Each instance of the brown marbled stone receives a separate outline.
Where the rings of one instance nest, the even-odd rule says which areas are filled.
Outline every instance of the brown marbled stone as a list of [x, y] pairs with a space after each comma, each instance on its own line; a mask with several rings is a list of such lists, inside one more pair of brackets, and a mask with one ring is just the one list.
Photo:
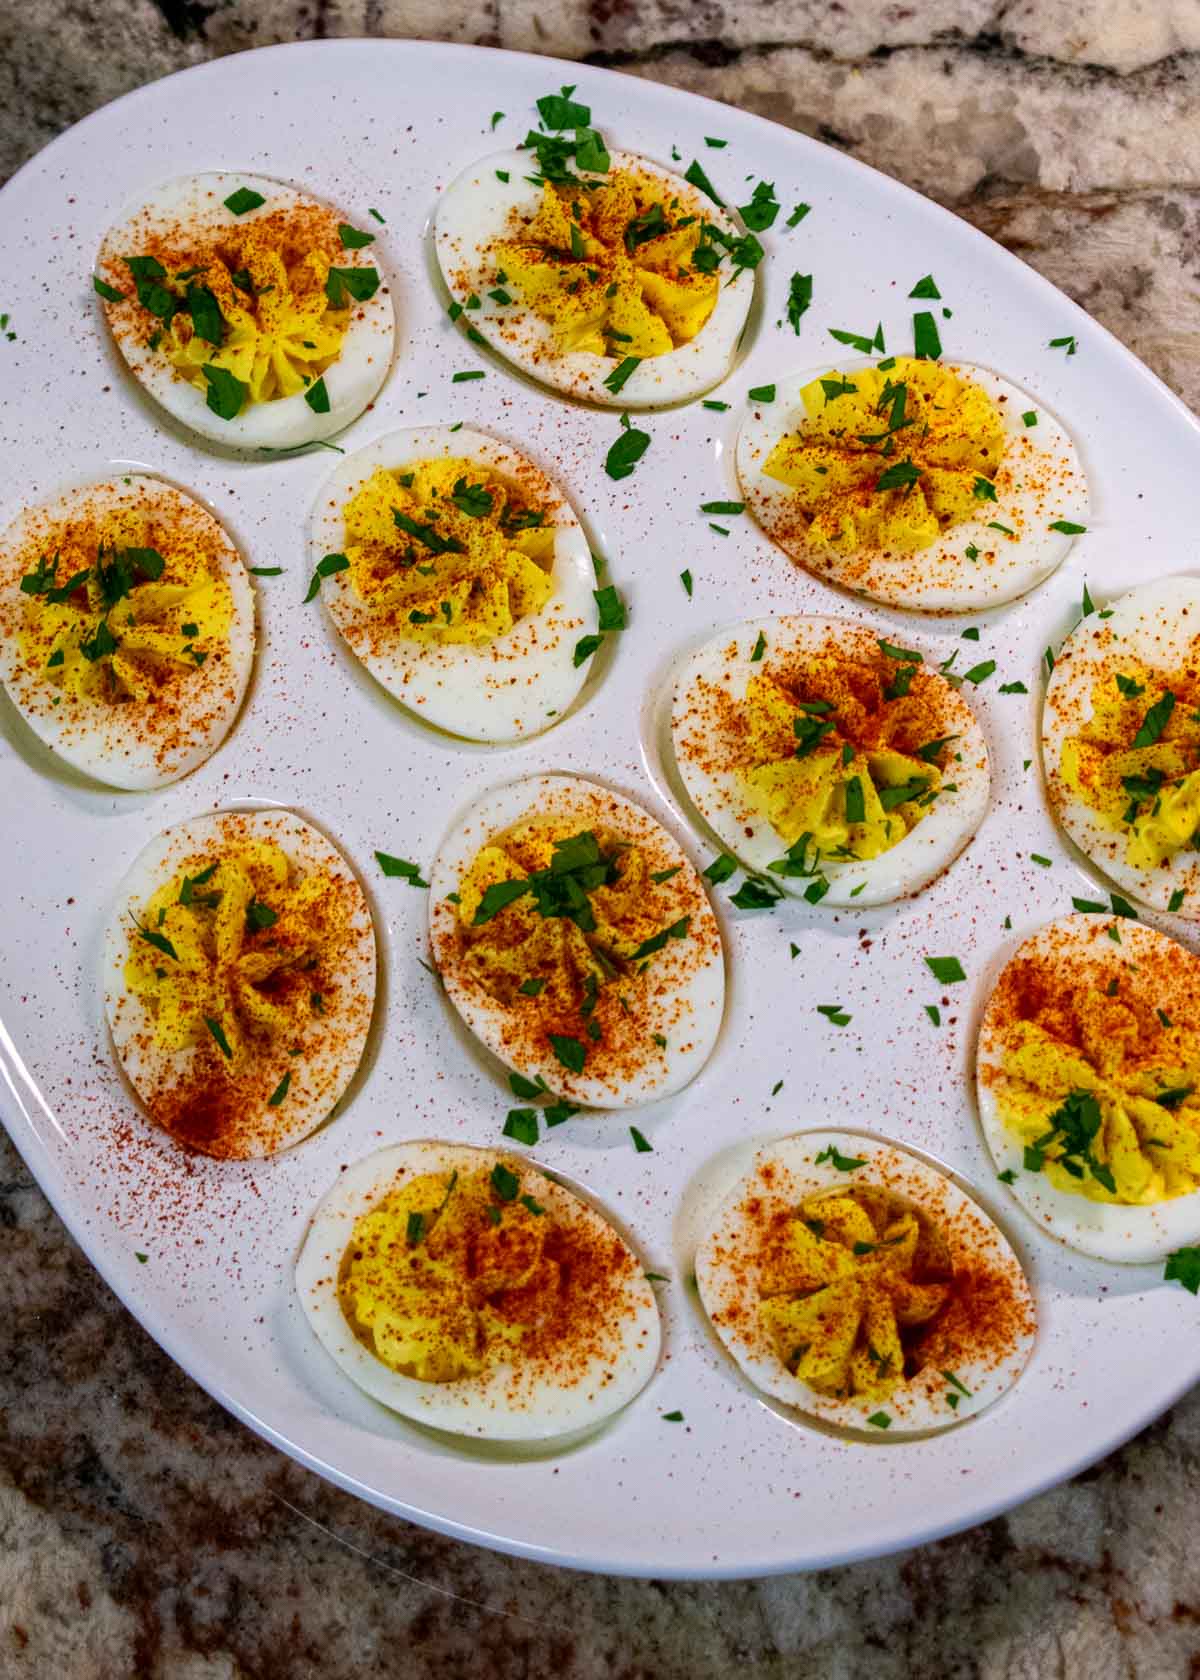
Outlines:
[[[958, 1675], [976, 1680], [1184, 1680], [1200, 1674], [1200, 1398], [1196, 1395], [1096, 1470], [969, 1534], [896, 1558], [831, 1572], [729, 1585], [666, 1585], [570, 1575], [442, 1540], [355, 1502], [283, 1459], [207, 1400], [132, 1322], [71, 1243], [6, 1140], [0, 1138], [0, 1680], [352, 1680], [368, 1675], [603, 1680], [847, 1680]], [[356, 34], [442, 37], [596, 59], [748, 107], [826, 139], [947, 203], [1078, 298], [1193, 404], [1200, 407], [1200, 0], [931, 0], [921, 5], [848, 0], [579, 0], [556, 7], [522, 0], [150, 0], [12, 0], [0, 12], [0, 176], [90, 109], [143, 82], [215, 55], [282, 40]]]

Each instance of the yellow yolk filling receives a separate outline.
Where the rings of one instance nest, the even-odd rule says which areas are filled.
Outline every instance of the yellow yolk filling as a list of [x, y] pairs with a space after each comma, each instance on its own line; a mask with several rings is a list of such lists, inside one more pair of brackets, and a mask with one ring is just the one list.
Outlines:
[[144, 1001], [152, 1017], [156, 1042], [169, 1051], [215, 1039], [232, 1069], [253, 1055], [255, 1038], [296, 1040], [313, 1019], [331, 1011], [324, 997], [312, 991], [305, 972], [344, 943], [348, 933], [344, 901], [331, 877], [316, 869], [297, 881], [285, 853], [273, 842], [253, 842], [200, 865], [192, 875], [180, 872], [155, 892], [130, 930], [131, 952], [125, 967], [125, 984]]
[[529, 504], [497, 473], [470, 459], [449, 458], [419, 461], [401, 470], [377, 469], [343, 509], [351, 581], [359, 598], [390, 618], [399, 637], [419, 642], [484, 644], [505, 633], [522, 618], [540, 611], [553, 594], [555, 526], [543, 523], [544, 511]]
[[[612, 881], [579, 888], [587, 906], [576, 920], [563, 915], [542, 915], [532, 892], [519, 897], [481, 925], [475, 922], [488, 889], [504, 882], [520, 881], [555, 866], [555, 843], [574, 838], [578, 830], [534, 818], [521, 823], [477, 852], [459, 887], [458, 919], [472, 939], [463, 962], [490, 995], [510, 1006], [525, 996], [539, 1015], [561, 1018], [579, 1010], [581, 1001], [612, 983], [631, 979], [651, 955], [634, 959], [643, 944], [676, 923], [668, 899], [650, 882], [648, 862], [640, 849], [604, 832], [594, 836], [601, 854], [612, 859]], [[525, 985], [537, 986], [536, 992], [521, 994]]]
[[497, 285], [515, 287], [524, 302], [550, 326], [559, 353], [584, 351], [604, 356], [648, 358], [664, 354], [696, 337], [714, 311], [720, 286], [716, 273], [701, 273], [693, 264], [703, 231], [702, 219], [682, 211], [665, 186], [646, 177], [618, 170], [594, 189], [546, 183], [538, 211], [519, 234], [495, 247]]
[[[1060, 770], [1067, 787], [1112, 830], [1126, 833], [1126, 861], [1133, 867], [1153, 871], [1182, 849], [1200, 850], [1200, 710], [1196, 696], [1185, 698], [1183, 683], [1172, 684], [1129, 659], [1120, 670], [1098, 679], [1092, 690], [1092, 716], [1077, 733], [1064, 739]], [[1170, 708], [1165, 724], [1148, 745], [1134, 745], [1140, 734], [1155, 734], [1151, 718], [1166, 705]]]
[[544, 1252], [555, 1222], [543, 1211], [534, 1212], [524, 1200], [502, 1200], [488, 1172], [422, 1174], [390, 1194], [356, 1222], [340, 1268], [338, 1291], [340, 1307], [357, 1338], [390, 1369], [423, 1382], [449, 1382], [478, 1375], [490, 1365], [509, 1357], [559, 1292], [560, 1266]]
[[[929, 547], [944, 531], [966, 521], [994, 518], [994, 502], [977, 494], [977, 479], [993, 482], [1006, 450], [1005, 426], [999, 408], [983, 388], [932, 361], [899, 357], [885, 373], [873, 368], [843, 375], [834, 369], [801, 389], [806, 418], [799, 431], [781, 438], [763, 465], [765, 475], [794, 489], [798, 508], [810, 521], [808, 537], [813, 542], [845, 553], [868, 547], [909, 553]], [[907, 461], [921, 474], [914, 483], [877, 490], [882, 474]]]
[[759, 1316], [781, 1359], [795, 1376], [822, 1395], [882, 1400], [906, 1379], [903, 1330], [930, 1324], [948, 1303], [952, 1261], [946, 1238], [933, 1223], [882, 1188], [850, 1186], [816, 1194], [802, 1201], [798, 1214], [774, 1235], [761, 1263]]
[[[1145, 1206], [1191, 1192], [1200, 1182], [1200, 1035], [1175, 1023], [1163, 1027], [1150, 1058], [1140, 1049], [1137, 1017], [1117, 998], [1092, 988], [1074, 1003], [1080, 1044], [1066, 1042], [1039, 1020], [1014, 1022], [1003, 1056], [1004, 1080], [996, 1092], [1003, 1123], [1041, 1160], [1040, 1170], [1059, 1189], [1097, 1201]], [[1085, 1130], [1099, 1122], [1083, 1151], [1070, 1145], [1084, 1142], [1070, 1111], [1083, 1116]], [[1080, 1102], [1083, 1097], [1093, 1098], [1094, 1108]]]
[[[843, 733], [853, 733], [863, 708], [842, 682], [838, 660], [819, 656], [805, 672], [804, 692], [828, 697], [808, 704], [825, 709], [800, 711], [796, 700], [768, 675], [755, 675], [748, 681], [743, 709], [745, 763], [738, 773], [748, 797], [789, 848], [805, 835], [822, 856], [833, 859], [871, 859], [896, 846], [925, 817], [943, 782], [938, 766], [886, 745], [886, 730], [875, 748], [850, 749]], [[814, 730], [827, 722], [833, 725], [802, 758], [795, 755], [803, 744], [795, 728]], [[894, 702], [897, 725], [908, 708], [903, 696]]]
[[[99, 527], [100, 558], [73, 545], [55, 557], [53, 585], [27, 596], [20, 645], [23, 658], [41, 667], [47, 680], [67, 695], [101, 704], [150, 700], [166, 680], [195, 673], [228, 639], [233, 613], [232, 593], [201, 545], [186, 537], [165, 538], [157, 534], [149, 518], [133, 509], [109, 515]], [[162, 565], [159, 576], [149, 579], [136, 557], [148, 548]], [[64, 600], [51, 598], [75, 578], [81, 579]]]
[[225, 370], [246, 386], [248, 403], [268, 402], [302, 393], [338, 359], [350, 320], [350, 307], [333, 307], [326, 290], [331, 264], [325, 253], [313, 249], [297, 259], [281, 246], [279, 227], [269, 219], [230, 232], [186, 282], [167, 277], [161, 283], [183, 300], [189, 285], [210, 289], [225, 320], [219, 346], [197, 336], [189, 309], [181, 307], [161, 334], [160, 349], [188, 381], [207, 394], [208, 383], [202, 371], [205, 365]]

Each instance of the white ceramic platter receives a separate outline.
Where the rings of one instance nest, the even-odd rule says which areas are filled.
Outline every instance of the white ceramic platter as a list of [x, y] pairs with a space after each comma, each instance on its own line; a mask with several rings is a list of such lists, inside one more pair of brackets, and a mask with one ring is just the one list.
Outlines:
[[[645, 1576], [730, 1576], [823, 1565], [910, 1545], [987, 1517], [1096, 1458], [1143, 1425], [1200, 1374], [1200, 1303], [1147, 1269], [1093, 1264], [1043, 1238], [996, 1181], [971, 1102], [971, 1047], [990, 982], [1030, 929], [1103, 890], [1052, 824], [1036, 754], [1043, 651], [1074, 624], [1085, 577], [1096, 600], [1198, 562], [1191, 505], [1200, 437], [1182, 405], [1081, 310], [962, 222], [838, 153], [759, 119], [636, 79], [480, 50], [374, 40], [284, 47], [228, 58], [141, 89], [49, 145], [2, 193], [11, 340], [3, 340], [3, 525], [22, 504], [128, 463], [205, 498], [255, 565], [286, 568], [259, 582], [260, 654], [245, 708], [225, 747], [185, 781], [149, 795], [109, 793], [57, 771], [4, 701], [2, 1109], [21, 1151], [95, 1266], [160, 1343], [223, 1403], [290, 1454], [369, 1500], [445, 1532], [552, 1562]], [[426, 895], [375, 870], [375, 847], [428, 864], [457, 813], [489, 786], [552, 768], [605, 779], [655, 812], [703, 865], [713, 849], [687, 826], [657, 745], [672, 660], [728, 621], [792, 611], [843, 612], [998, 671], [970, 695], [989, 739], [995, 790], [978, 840], [917, 900], [855, 915], [796, 904], [740, 915], [718, 891], [731, 979], [725, 1024], [712, 1062], [684, 1093], [636, 1116], [581, 1117], [548, 1133], [536, 1157], [607, 1207], [660, 1273], [665, 1359], [649, 1389], [600, 1436], [565, 1453], [516, 1461], [426, 1436], [349, 1386], [312, 1337], [294, 1296], [291, 1269], [311, 1211], [345, 1163], [412, 1136], [495, 1144], [511, 1101], [496, 1068], [473, 1048], [425, 970]], [[216, 455], [163, 425], [112, 352], [89, 277], [105, 225], [141, 187], [190, 171], [240, 168], [282, 178], [344, 207], [360, 226], [373, 206], [387, 218], [375, 248], [395, 291], [398, 357], [377, 401], [342, 439], [352, 449], [395, 427], [465, 421], [509, 440], [545, 468], [578, 508], [630, 609], [630, 626], [563, 723], [515, 749], [474, 748], [425, 731], [357, 670], [319, 605], [305, 605], [308, 512], [334, 458], [323, 451], [286, 460]], [[778, 1411], [744, 1385], [706, 1328], [688, 1279], [700, 1218], [763, 1139], [807, 1126], [877, 1129], [948, 1164], [1000, 1221], [1030, 1270], [1042, 1321], [1032, 1365], [1003, 1402], [964, 1427], [913, 1443], [841, 1441]], [[103, 932], [121, 875], [153, 833], [239, 800], [290, 804], [330, 833], [366, 879], [382, 936], [379, 1005], [366, 1063], [336, 1120], [280, 1159], [242, 1164], [184, 1158], [138, 1114], [106, 1044], [99, 982]], [[602, 470], [619, 418], [566, 403], [512, 376], [447, 321], [428, 234], [439, 189], [480, 154], [523, 138], [538, 96], [573, 81], [611, 143], [667, 163], [696, 156], [734, 203], [760, 178], [775, 182], [784, 211], [771, 233], [741, 363], [717, 393], [727, 413], [692, 405], [644, 417], [652, 446], [634, 475], [616, 484]], [[1078, 439], [1091, 485], [1090, 527], [1058, 573], [1030, 597], [976, 619], [979, 642], [959, 640], [968, 619], [916, 620], [863, 607], [799, 572], [742, 517], [715, 534], [698, 504], [736, 496], [730, 455], [747, 388], [836, 356], [828, 328], [884, 329], [889, 350], [909, 350], [913, 309], [935, 308], [947, 356], [998, 369], [1058, 415]], [[792, 272], [812, 273], [813, 303], [795, 337], [783, 311]], [[922, 957], [959, 955], [967, 982], [939, 989]], [[932, 269], [944, 303], [910, 304], [907, 292]], [[838, 1002], [852, 1021], [838, 1029], [817, 1008]], [[799, 201], [812, 211], [793, 231], [782, 224]], [[634, 1152], [630, 1117], [654, 1146]], [[1079, 354], [1047, 346], [1072, 334]]]

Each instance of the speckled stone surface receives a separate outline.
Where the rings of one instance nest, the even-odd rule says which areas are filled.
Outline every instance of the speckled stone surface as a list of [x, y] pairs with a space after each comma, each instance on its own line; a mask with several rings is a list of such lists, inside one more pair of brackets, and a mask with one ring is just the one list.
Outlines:
[[[80, 1680], [342, 1680], [367, 1675], [639, 1680], [726, 1680], [734, 1673], [802, 1680], [952, 1676], [983, 1680], [1181, 1680], [1200, 1674], [1200, 1393], [1088, 1475], [970, 1533], [894, 1559], [813, 1575], [717, 1586], [610, 1581], [508, 1560], [437, 1538], [360, 1505], [282, 1459], [218, 1409], [145, 1337], [87, 1266], [0, 1133], [0, 1676]], [[921, 5], [837, 0], [438, 0], [11, 0], [0, 9], [0, 176], [86, 112], [143, 82], [210, 57], [278, 41], [336, 35], [434, 36], [591, 59], [698, 90], [810, 132], [938, 198], [1030, 261], [1116, 332], [1194, 407], [1200, 407], [1200, 0], [925, 0]]]

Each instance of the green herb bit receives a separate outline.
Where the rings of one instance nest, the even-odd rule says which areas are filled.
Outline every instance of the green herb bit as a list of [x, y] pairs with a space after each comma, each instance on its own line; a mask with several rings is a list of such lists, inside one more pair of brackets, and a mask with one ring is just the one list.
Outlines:
[[914, 356], [919, 359], [938, 359], [942, 353], [942, 346], [936, 321], [930, 312], [919, 312], [913, 315]]
[[325, 288], [327, 298], [334, 308], [347, 307], [347, 296], [358, 302], [369, 301], [379, 288], [380, 276], [374, 267], [330, 267]]
[[811, 205], [802, 202], [796, 205], [788, 217], [785, 224], [790, 229], [798, 225], [811, 211]]
[[285, 1073], [268, 1100], [268, 1106], [277, 1107], [281, 1105], [287, 1096], [290, 1085], [291, 1071]]
[[719, 195], [698, 160], [694, 159], [684, 173], [684, 178], [691, 184], [695, 186], [720, 208], [725, 208], [725, 202]]
[[740, 909], [769, 909], [779, 903], [784, 896], [783, 890], [772, 881], [748, 876], [739, 889], [731, 895], [730, 902]]
[[789, 293], [786, 308], [786, 316], [795, 334], [799, 335], [801, 319], [811, 306], [813, 289], [813, 278], [811, 274], [803, 275], [797, 272], [792, 274], [789, 284]]
[[503, 1130], [503, 1135], [511, 1138], [525, 1145], [534, 1145], [538, 1141], [539, 1133], [538, 1121], [536, 1111], [531, 1108], [518, 1108], [508, 1111]]
[[519, 1178], [501, 1162], [497, 1162], [493, 1168], [490, 1177], [491, 1186], [502, 1202], [509, 1203], [516, 1199], [520, 1185]]
[[833, 1024], [839, 1027], [845, 1026], [852, 1020], [852, 1016], [843, 1010], [840, 1005], [818, 1005], [815, 1009]]
[[653, 1147], [643, 1134], [638, 1128], [631, 1126], [629, 1129], [636, 1153], [653, 1152]]
[[750, 388], [747, 393], [748, 399], [753, 402], [770, 403], [776, 400], [776, 385], [774, 383]]
[[866, 1164], [866, 1158], [860, 1158], [842, 1155], [835, 1145], [830, 1144], [814, 1158], [814, 1164], [822, 1164], [828, 1160], [837, 1171], [849, 1173], [857, 1170]]
[[204, 1016], [205, 1023], [222, 1054], [228, 1060], [232, 1060], [233, 1052], [221, 1022], [216, 1018]]
[[341, 243], [344, 248], [353, 250], [362, 248], [374, 242], [376, 237], [373, 233], [356, 229], [349, 224], [341, 223], [338, 227], [338, 232]]
[[930, 273], [918, 280], [908, 295], [911, 298], [940, 300], [942, 295]]
[[251, 189], [240, 187], [223, 201], [225, 207], [234, 215], [239, 217], [262, 206], [266, 201], [262, 195]]
[[350, 562], [344, 554], [337, 553], [324, 556], [317, 564], [304, 599], [305, 605], [315, 599], [319, 592], [321, 579], [349, 569]]
[[1071, 535], [1082, 534], [1087, 531], [1087, 526], [1064, 519], [1060, 519], [1051, 523], [1048, 528], [1053, 531]]
[[939, 1007], [936, 1005], [927, 1005], [924, 1006], [925, 1012], [935, 1027], [941, 1026], [941, 1016]]
[[98, 276], [93, 273], [92, 282], [94, 291], [104, 300], [110, 302], [124, 301], [126, 295], [105, 282]]
[[641, 364], [642, 358], [633, 356], [628, 356], [617, 365], [603, 381], [604, 386], [614, 394], [618, 394], [624, 387], [632, 375]]
[[204, 364], [201, 370], [207, 385], [206, 406], [226, 422], [236, 418], [242, 407], [248, 393], [248, 386], [224, 368], [211, 364]]
[[686, 569], [679, 574], [685, 592], [690, 600], [693, 596], [693, 577], [690, 569]]
[[965, 981], [966, 975], [959, 959], [954, 956], [949, 957], [924, 957], [925, 963], [936, 980], [943, 984], [959, 983]]
[[1184, 1247], [1168, 1254], [1163, 1275], [1165, 1281], [1178, 1281], [1186, 1290], [1194, 1295], [1200, 1292], [1200, 1247]]
[[330, 401], [323, 375], [304, 391], [304, 400], [313, 412], [319, 414], [324, 414], [330, 412]]
[[1067, 335], [1049, 340], [1049, 348], [1065, 348], [1067, 356], [1073, 356], [1077, 350], [1077, 341], [1073, 335]]
[[393, 856], [384, 852], [376, 850], [375, 857], [384, 875], [388, 877], [404, 879], [413, 887], [428, 888], [428, 882], [422, 879], [419, 866], [411, 861]]
[[561, 1065], [574, 1074], [581, 1074], [585, 1066], [587, 1051], [585, 1045], [577, 1038], [567, 1035], [549, 1034], [549, 1041], [554, 1054]]

